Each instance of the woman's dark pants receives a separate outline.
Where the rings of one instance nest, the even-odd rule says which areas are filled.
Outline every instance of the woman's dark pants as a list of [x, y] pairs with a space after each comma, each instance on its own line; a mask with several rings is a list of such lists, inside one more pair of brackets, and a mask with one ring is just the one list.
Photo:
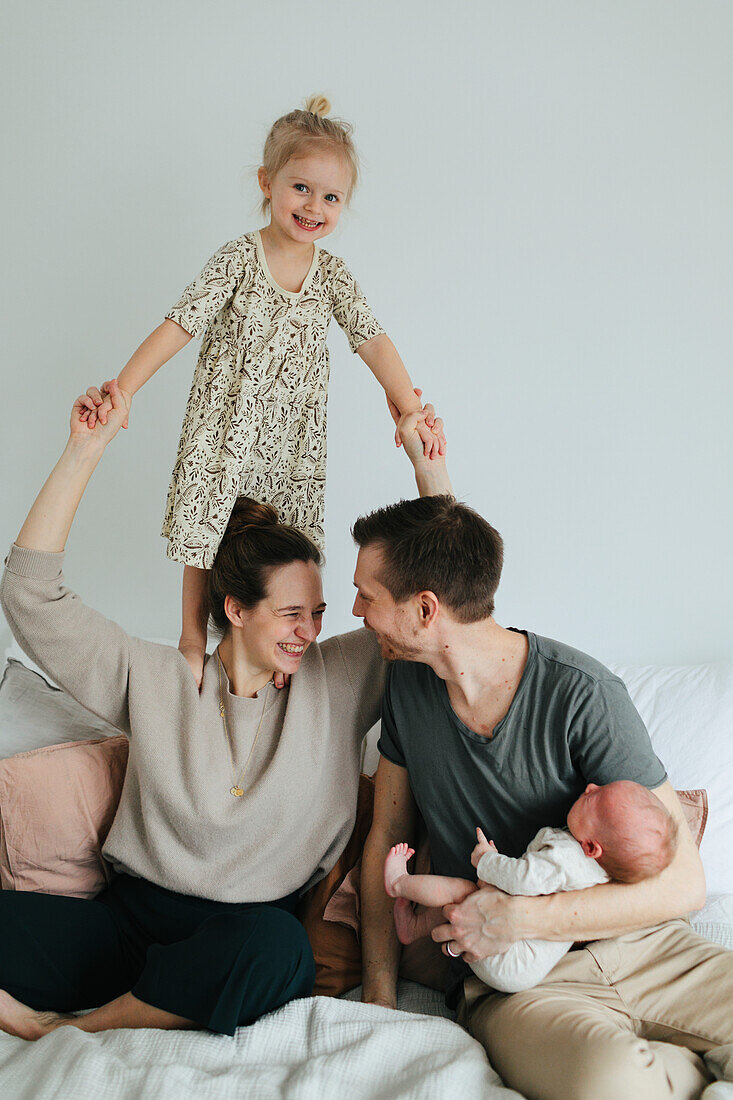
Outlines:
[[294, 914], [298, 893], [270, 903], [222, 903], [176, 893], [129, 875], [119, 875], [104, 892], [91, 900], [27, 892], [0, 891], [0, 988], [35, 1009], [67, 1012], [98, 1007], [128, 992], [147, 1004], [192, 1021], [204, 1028], [227, 1035], [291, 1000], [311, 995], [315, 979], [314, 959], [306, 933]]

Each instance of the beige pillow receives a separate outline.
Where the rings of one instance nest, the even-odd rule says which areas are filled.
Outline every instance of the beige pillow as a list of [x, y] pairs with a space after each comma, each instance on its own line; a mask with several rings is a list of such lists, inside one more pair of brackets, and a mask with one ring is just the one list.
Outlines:
[[119, 735], [98, 740], [68, 743], [37, 749], [0, 761], [0, 885], [3, 889], [42, 892], [85, 898], [93, 897], [109, 882], [110, 870], [100, 853], [116, 812], [124, 780], [128, 753], [128, 739]]

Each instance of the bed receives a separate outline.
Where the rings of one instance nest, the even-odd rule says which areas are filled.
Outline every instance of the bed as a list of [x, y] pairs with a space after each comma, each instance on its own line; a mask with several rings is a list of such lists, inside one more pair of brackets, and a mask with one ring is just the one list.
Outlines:
[[[230, 1038], [203, 1033], [129, 1030], [88, 1035], [74, 1028], [61, 1028], [34, 1045], [0, 1033], [0, 1096], [15, 1100], [47, 1100], [70, 1097], [76, 1100], [165, 1100], [183, 1097], [217, 1100], [244, 1095], [251, 1098], [373, 1098], [377, 1100], [459, 1097], [507, 1100], [520, 1094], [503, 1086], [478, 1043], [456, 1025], [439, 992], [413, 982], [400, 981], [398, 1012], [361, 1003], [359, 987], [338, 998], [315, 997], [292, 1002]], [[728, 854], [733, 835], [733, 666], [733, 662], [672, 668], [615, 667], [628, 686], [675, 788], [707, 791], [708, 818], [700, 850], [708, 882], [706, 907], [692, 918], [694, 927], [706, 937], [733, 950], [733, 868]], [[35, 710], [25, 674], [31, 665], [13, 642], [6, 652], [0, 694], [0, 759], [41, 743], [48, 707], [65, 707], [52, 685]], [[723, 1048], [709, 1058], [710, 1069], [722, 1080], [707, 1087], [704, 1100], [733, 1100], [733, 1049]], [[376, 730], [372, 730], [365, 745], [364, 767], [367, 772], [376, 767]], [[73, 740], [73, 713], [64, 710], [63, 736]]]

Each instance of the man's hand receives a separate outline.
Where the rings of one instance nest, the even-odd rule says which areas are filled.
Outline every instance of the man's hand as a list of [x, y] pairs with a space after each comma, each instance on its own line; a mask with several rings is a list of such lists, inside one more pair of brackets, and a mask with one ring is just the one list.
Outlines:
[[433, 405], [427, 404], [422, 409], [407, 413], [400, 417], [398, 423], [398, 432], [401, 443], [414, 469], [418, 492], [421, 497], [437, 495], [454, 496], [447, 470], [445, 454], [440, 452], [427, 456], [417, 427], [433, 420], [433, 431], [437, 432], [436, 438], [442, 438], [443, 421], [435, 416]]
[[[86, 392], [86, 412], [83, 417], [89, 428], [93, 428], [98, 420], [103, 426], [113, 408], [110, 387], [112, 382], [117, 380], [111, 380], [102, 384], [101, 390], [93, 386], [88, 388]], [[124, 394], [129, 412], [133, 394], [123, 390], [119, 391]], [[129, 419], [127, 415], [121, 427], [128, 429]]]
[[[445, 455], [447, 445], [442, 418], [436, 420], [433, 405], [425, 405], [422, 410], [425, 415], [424, 419], [417, 422], [415, 428], [423, 444], [423, 452], [424, 456], [432, 459]], [[395, 442], [397, 447], [403, 446], [403, 441], [399, 427], [402, 416], [398, 408], [387, 394], [386, 398], [390, 413], [396, 425], [395, 434]], [[418, 398], [422, 397], [422, 389], [415, 388], [414, 392]]]
[[497, 851], [493, 841], [488, 841], [480, 827], [477, 827], [476, 830], [478, 842], [471, 854], [471, 863], [476, 869], [481, 858], [487, 851], [491, 850], [495, 852]]
[[[430, 404], [426, 404], [421, 411], [404, 414], [398, 419], [397, 431], [401, 444], [414, 466], [424, 457], [433, 460], [442, 459], [446, 449], [440, 450], [439, 440], [443, 435], [443, 420], [435, 415], [434, 407]], [[423, 437], [427, 431], [432, 436], [436, 446], [435, 451], [426, 449]], [[434, 427], [430, 430], [426, 427], [428, 419], [433, 422]]]
[[510, 896], [494, 887], [484, 884], [483, 888], [472, 893], [461, 903], [443, 907], [443, 913], [448, 923], [435, 927], [431, 934], [434, 941], [442, 944], [443, 953], [447, 955], [446, 945], [449, 941], [454, 951], [460, 953], [466, 962], [471, 963], [496, 954], [502, 954], [518, 940], [525, 938], [519, 924], [520, 906], [535, 899]]

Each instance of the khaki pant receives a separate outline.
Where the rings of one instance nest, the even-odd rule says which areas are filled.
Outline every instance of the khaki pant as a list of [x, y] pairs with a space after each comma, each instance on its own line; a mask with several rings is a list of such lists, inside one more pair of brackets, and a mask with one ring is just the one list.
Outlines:
[[612, 939], [593, 941], [584, 948], [569, 952], [536, 988], [513, 994], [496, 993], [474, 976], [466, 978], [458, 1006], [458, 1021], [485, 1047], [490, 1061], [507, 1085], [533, 1100], [696, 1100], [710, 1079], [700, 1055], [718, 1045], [733, 1042], [733, 953], [696, 935], [685, 920], [676, 920]]

